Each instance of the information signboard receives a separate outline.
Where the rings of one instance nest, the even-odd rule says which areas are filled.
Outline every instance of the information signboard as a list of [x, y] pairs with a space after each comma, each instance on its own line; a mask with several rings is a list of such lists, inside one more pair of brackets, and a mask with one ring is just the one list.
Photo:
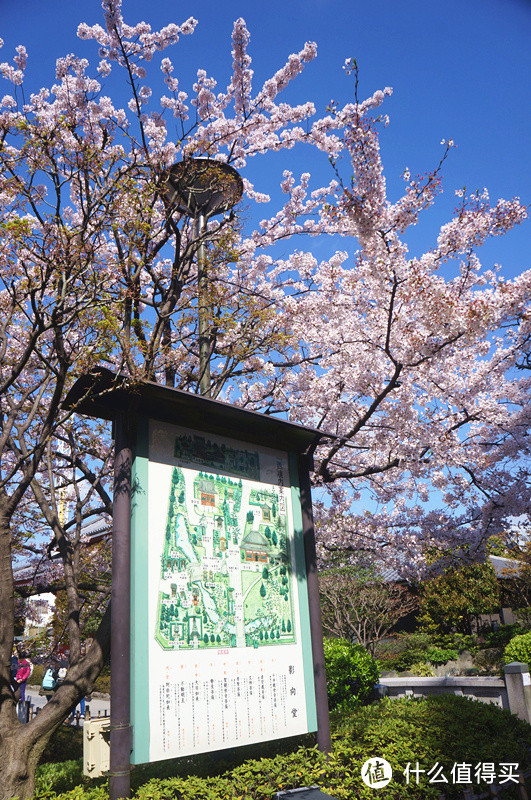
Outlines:
[[297, 462], [297, 457], [287, 452], [153, 420], [144, 420], [138, 431], [133, 473], [132, 524], [131, 720], [133, 727], [132, 763], [142, 763], [296, 735], [317, 730], [314, 683]]

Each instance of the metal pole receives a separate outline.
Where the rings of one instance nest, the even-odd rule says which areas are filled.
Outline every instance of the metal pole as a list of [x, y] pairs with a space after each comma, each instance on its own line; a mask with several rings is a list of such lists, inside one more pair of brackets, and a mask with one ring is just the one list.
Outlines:
[[210, 361], [210, 319], [209, 321], [210, 311], [208, 299], [208, 278], [204, 238], [206, 233], [206, 218], [204, 212], [200, 212], [196, 225], [196, 236], [200, 241], [198, 252], [198, 322], [199, 344], [200, 394], [210, 398], [211, 388]]
[[306, 564], [310, 625], [316, 701], [317, 725], [317, 745], [319, 750], [326, 753], [331, 752], [331, 742], [327, 690], [320, 603], [314, 526], [312, 510], [311, 487], [309, 473], [312, 459], [302, 453], [299, 457], [299, 475], [301, 499], [304, 547]]
[[128, 421], [124, 413], [119, 413], [115, 421], [115, 444], [112, 557], [111, 626], [111, 717], [109, 791], [110, 800], [130, 797], [130, 757], [131, 741], [130, 718], [130, 559], [132, 447]]

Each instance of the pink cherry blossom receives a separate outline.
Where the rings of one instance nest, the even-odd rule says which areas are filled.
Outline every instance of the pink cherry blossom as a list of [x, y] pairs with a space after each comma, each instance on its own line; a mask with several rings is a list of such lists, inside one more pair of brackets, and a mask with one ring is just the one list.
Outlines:
[[[281, 93], [305, 69], [315, 69], [316, 44], [299, 42], [297, 52], [271, 67], [270, 77], [255, 87], [249, 33], [243, 18], [236, 21], [227, 51], [232, 51], [233, 72], [224, 92], [199, 64], [193, 87], [183, 86], [168, 50], [196, 28], [195, 18], [154, 31], [148, 23], [127, 24], [118, 0], [103, 0], [104, 25], [79, 25], [78, 36], [95, 44], [94, 62], [68, 54], [57, 59], [57, 75], [43, 88], [25, 85], [25, 48], [17, 48], [14, 62], [1, 63], [0, 76], [10, 84], [0, 106], [2, 137], [0, 180], [0, 408], [2, 412], [0, 494], [6, 538], [18, 553], [49, 561], [49, 550], [35, 547], [34, 535], [44, 530], [60, 556], [49, 573], [69, 590], [71, 642], [79, 646], [77, 583], [84, 546], [82, 521], [111, 510], [110, 433], [104, 424], [79, 417], [62, 407], [65, 394], [78, 376], [101, 363], [138, 381], [155, 379], [194, 393], [200, 390], [198, 335], [198, 232], [194, 219], [170, 205], [161, 187], [171, 165], [186, 158], [207, 158], [237, 167], [243, 177], [244, 201], [234, 212], [210, 217], [202, 236], [208, 256], [207, 314], [211, 396], [248, 408], [282, 416], [323, 431], [312, 471], [320, 559], [374, 559], [418, 577], [429, 567], [425, 554], [436, 551], [463, 559], [483, 557], [486, 539], [516, 516], [529, 514], [529, 457], [531, 336], [531, 271], [505, 280], [500, 267], [481, 260], [481, 245], [527, 221], [528, 209], [518, 198], [491, 201], [487, 192], [457, 192], [455, 213], [439, 230], [426, 254], [411, 256], [406, 234], [439, 199], [444, 164], [455, 145], [445, 138], [439, 164], [421, 176], [406, 167], [401, 197], [389, 198], [379, 138], [391, 135], [381, 110], [391, 89], [377, 89], [364, 101], [355, 95], [319, 114], [310, 96], [288, 104]], [[266, 191], [252, 164], [272, 153], [285, 158], [277, 192]], [[108, 96], [103, 80], [111, 73], [122, 83], [124, 101]], [[0, 586], [0, 607], [11, 607], [12, 585]], [[307, 167], [296, 171], [291, 151], [306, 153]], [[73, 516], [65, 522], [58, 512], [66, 496]], [[345, 70], [354, 75], [358, 65], [349, 59]]]

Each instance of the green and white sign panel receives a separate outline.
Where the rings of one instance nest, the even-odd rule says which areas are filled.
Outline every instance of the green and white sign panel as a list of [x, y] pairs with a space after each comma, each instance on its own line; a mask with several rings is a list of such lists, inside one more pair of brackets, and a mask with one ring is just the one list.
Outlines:
[[301, 515], [296, 459], [285, 452], [150, 420], [140, 433], [134, 465], [132, 539], [132, 686], [133, 764], [177, 757], [300, 734], [317, 730]]

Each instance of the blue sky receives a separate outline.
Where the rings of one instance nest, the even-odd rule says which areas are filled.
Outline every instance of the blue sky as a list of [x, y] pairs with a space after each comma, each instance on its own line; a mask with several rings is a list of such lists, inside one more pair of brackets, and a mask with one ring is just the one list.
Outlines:
[[[454, 205], [453, 189], [465, 186], [470, 190], [488, 188], [492, 199], [517, 195], [526, 203], [531, 203], [531, 0], [364, 0], [274, 0], [244, 3], [239, 0], [191, 2], [123, 0], [124, 17], [130, 24], [146, 18], [154, 28], [194, 16], [200, 23], [193, 37], [184, 37], [171, 54], [184, 88], [191, 85], [198, 66], [206, 69], [224, 88], [230, 72], [230, 37], [233, 20], [243, 15], [251, 32], [251, 52], [257, 87], [283, 64], [288, 55], [301, 49], [306, 39], [318, 42], [318, 57], [291, 87], [285, 99], [297, 103], [311, 98], [322, 113], [331, 98], [341, 103], [352, 99], [353, 83], [340, 69], [346, 57], [356, 57], [360, 71], [360, 98], [391, 85], [395, 92], [382, 108], [390, 117], [390, 126], [382, 132], [381, 145], [391, 198], [395, 200], [402, 183], [399, 177], [406, 166], [420, 174], [436, 166], [442, 153], [441, 138], [453, 138], [457, 145], [445, 165], [444, 196], [409, 238], [412, 254], [430, 247], [440, 224], [447, 220]], [[100, 0], [87, 0], [81, 5], [68, 0], [0, 0], [0, 35], [5, 41], [0, 60], [11, 60], [16, 44], [26, 44], [30, 58], [30, 90], [53, 82], [55, 58], [74, 51], [97, 62], [97, 48], [93, 43], [76, 40], [78, 22], [102, 22]], [[507, 278], [531, 266], [531, 222], [484, 250], [486, 266], [498, 260]], [[317, 165], [289, 152], [275, 158], [272, 171], [263, 174], [264, 183], [281, 175], [282, 169], [292, 166], [297, 171], [317, 169]]]

